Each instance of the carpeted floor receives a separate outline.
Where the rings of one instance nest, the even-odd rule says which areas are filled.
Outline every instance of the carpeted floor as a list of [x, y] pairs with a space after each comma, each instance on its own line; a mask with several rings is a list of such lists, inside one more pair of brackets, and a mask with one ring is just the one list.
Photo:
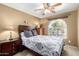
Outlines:
[[73, 46], [68, 45], [64, 46], [64, 49], [63, 56], [79, 56], [79, 48], [78, 48], [74, 46]]
[[[66, 45], [65, 44], [64, 49], [62, 56], [79, 56], [79, 49], [77, 47], [68, 45]], [[18, 53], [13, 56], [35, 56], [33, 53], [27, 50], [25, 50], [23, 51]]]

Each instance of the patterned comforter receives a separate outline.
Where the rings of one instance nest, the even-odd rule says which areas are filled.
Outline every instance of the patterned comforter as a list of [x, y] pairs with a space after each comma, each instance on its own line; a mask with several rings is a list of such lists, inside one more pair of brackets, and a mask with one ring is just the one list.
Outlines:
[[39, 36], [35, 36], [28, 38], [27, 38], [23, 36], [21, 37], [22, 39], [22, 44], [28, 48], [42, 55], [47, 56], [60, 56], [63, 46], [64, 43], [62, 38], [61, 37], [47, 36], [37, 35]]

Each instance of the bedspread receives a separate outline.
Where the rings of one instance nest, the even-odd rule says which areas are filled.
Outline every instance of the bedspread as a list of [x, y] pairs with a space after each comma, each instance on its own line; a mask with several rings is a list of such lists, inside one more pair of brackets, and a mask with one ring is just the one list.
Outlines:
[[61, 54], [64, 42], [63, 43], [63, 38], [61, 37], [47, 36], [42, 35], [39, 35], [35, 36], [27, 38], [23, 36], [21, 37], [22, 39], [22, 44], [32, 50], [42, 55], [47, 56], [60, 56]]

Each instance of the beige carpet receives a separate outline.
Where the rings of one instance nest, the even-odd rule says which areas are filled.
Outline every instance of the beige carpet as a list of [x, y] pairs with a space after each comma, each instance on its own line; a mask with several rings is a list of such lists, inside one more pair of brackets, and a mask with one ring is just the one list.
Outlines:
[[64, 46], [64, 49], [63, 56], [79, 56], [79, 48], [78, 48], [74, 46], [73, 46], [68, 45]]
[[[66, 56], [79, 56], [79, 49], [77, 47], [68, 45], [65, 45], [64, 48], [63, 54], [61, 55]], [[13, 56], [35, 56], [33, 53], [27, 50], [25, 50], [23, 51], [18, 53]]]

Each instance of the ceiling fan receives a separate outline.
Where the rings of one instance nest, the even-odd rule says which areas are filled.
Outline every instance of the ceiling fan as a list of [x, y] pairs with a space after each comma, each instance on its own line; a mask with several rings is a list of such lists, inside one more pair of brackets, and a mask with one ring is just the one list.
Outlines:
[[43, 13], [42, 15], [45, 15], [46, 13], [46, 11], [53, 13], [57, 12], [55, 11], [55, 7], [57, 7], [63, 4], [61, 3], [54, 3], [56, 4], [52, 3], [43, 3], [43, 8], [37, 9], [35, 10], [37, 11], [41, 11], [42, 9]]

